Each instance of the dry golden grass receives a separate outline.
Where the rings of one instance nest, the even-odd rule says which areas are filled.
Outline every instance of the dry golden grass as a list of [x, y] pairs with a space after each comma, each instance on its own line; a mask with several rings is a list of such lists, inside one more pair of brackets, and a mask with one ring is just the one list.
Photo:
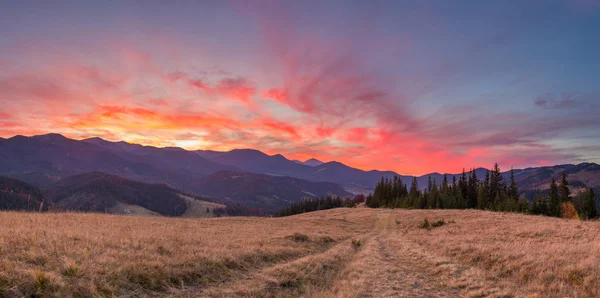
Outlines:
[[[486, 297], [508, 296], [523, 297], [600, 297], [600, 223], [478, 211], [351, 209], [342, 208], [282, 218], [243, 218], [179, 219], [90, 214], [56, 214], [0, 213], [0, 297], [39, 296], [43, 297], [94, 296], [259, 297], [292, 297], [301, 296], [324, 297]], [[447, 223], [429, 230], [418, 228], [425, 217], [431, 222], [443, 220]]]

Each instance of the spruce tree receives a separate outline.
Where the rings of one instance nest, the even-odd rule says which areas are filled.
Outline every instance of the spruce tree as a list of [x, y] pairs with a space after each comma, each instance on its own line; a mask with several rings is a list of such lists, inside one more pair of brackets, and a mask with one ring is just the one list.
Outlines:
[[448, 181], [446, 173], [445, 175], [444, 173], [443, 180], [441, 187], [441, 195], [444, 196], [448, 194], [449, 190], [448, 185]]
[[469, 176], [468, 183], [469, 208], [477, 208], [478, 204], [478, 186], [479, 182], [476, 173], [477, 172], [473, 169], [472, 169]]
[[593, 189], [592, 190], [591, 188], [586, 191], [585, 196], [583, 207], [583, 212], [584, 218], [589, 219], [593, 219], [597, 217], [598, 217], [598, 213], [596, 204], [595, 195]]
[[464, 167], [459, 182], [459, 187], [460, 193], [459, 197], [463, 204], [463, 206], [468, 206], [469, 199], [468, 196], [468, 184], [467, 177]]
[[417, 201], [419, 198], [420, 194], [418, 186], [417, 178], [415, 177], [413, 177], [410, 190], [410, 196], [413, 203], [417, 202]]
[[570, 190], [569, 190], [566, 171], [563, 171], [559, 187], [559, 193], [560, 201], [562, 202], [566, 202], [570, 201]]
[[482, 210], [488, 208], [488, 192], [487, 187], [485, 183], [481, 183], [478, 190], [477, 203], [477, 208]]
[[497, 200], [502, 200], [504, 196], [505, 186], [504, 182], [498, 163], [495, 163], [494, 167], [490, 174], [490, 182], [489, 186], [491, 203], [492, 206], [498, 206], [501, 202]]
[[433, 190], [433, 184], [432, 177], [430, 176], [428, 176], [428, 187], [427, 189], [430, 194]]
[[550, 190], [548, 206], [548, 214], [551, 216], [560, 217], [560, 199], [556, 182], [554, 178], [552, 178], [552, 181], [550, 186]]
[[516, 184], [516, 182], [514, 178], [514, 171], [511, 167], [510, 174], [510, 185], [508, 189], [508, 198], [513, 200], [518, 201], [518, 188]]

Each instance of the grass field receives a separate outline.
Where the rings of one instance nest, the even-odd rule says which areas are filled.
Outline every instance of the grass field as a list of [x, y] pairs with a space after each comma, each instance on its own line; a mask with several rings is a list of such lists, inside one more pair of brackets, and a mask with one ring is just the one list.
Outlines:
[[[352, 209], [342, 208], [282, 218], [229, 218], [191, 219], [90, 214], [42, 214], [0, 212], [0, 297], [40, 296], [45, 297], [91, 296], [260, 297], [399, 297], [494, 297], [503, 296], [526, 297], [600, 297], [600, 223], [480, 211]], [[443, 221], [442, 226], [421, 228], [424, 218], [433, 223]]]

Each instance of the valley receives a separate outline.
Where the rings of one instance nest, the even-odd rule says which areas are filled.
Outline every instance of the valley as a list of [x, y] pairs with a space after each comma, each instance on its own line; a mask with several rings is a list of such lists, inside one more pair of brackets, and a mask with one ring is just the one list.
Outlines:
[[[600, 249], [600, 221], [583, 222], [536, 216], [473, 210], [401, 210], [358, 208], [338, 208], [281, 218], [236, 217], [205, 219], [138, 217], [97, 214], [0, 212], [0, 261], [4, 269], [0, 273], [0, 296], [135, 296], [204, 297], [399, 297], [453, 297], [591, 297], [600, 295]], [[441, 226], [426, 229], [420, 228], [425, 217], [431, 222], [444, 221]]]

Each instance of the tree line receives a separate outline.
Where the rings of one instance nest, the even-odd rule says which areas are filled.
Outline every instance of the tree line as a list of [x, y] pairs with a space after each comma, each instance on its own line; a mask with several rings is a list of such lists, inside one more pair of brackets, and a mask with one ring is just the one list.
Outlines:
[[295, 202], [288, 206], [281, 209], [278, 216], [289, 216], [303, 213], [336, 208], [343, 207], [356, 207], [357, 203], [364, 201], [364, 196], [359, 195], [352, 199], [348, 198], [344, 199], [337, 197], [328, 196], [319, 198], [308, 199], [301, 201]]
[[598, 217], [595, 196], [592, 189], [587, 189], [582, 198], [577, 200], [574, 205], [568, 185], [567, 174], [563, 172], [559, 186], [553, 178], [548, 194], [539, 194], [531, 205], [525, 196], [521, 196], [512, 169], [509, 173], [508, 182], [504, 178], [497, 162], [492, 169], [487, 171], [484, 178], [480, 180], [474, 169], [468, 172], [463, 171], [457, 180], [455, 175], [450, 182], [447, 175], [443, 175], [443, 181], [438, 185], [437, 181], [429, 177], [427, 188], [421, 191], [415, 176], [409, 186], [403, 183], [399, 177], [383, 178], [378, 182], [372, 194], [367, 197], [366, 206], [373, 208], [445, 209], [476, 209], [527, 213], [561, 217], [590, 219]]

